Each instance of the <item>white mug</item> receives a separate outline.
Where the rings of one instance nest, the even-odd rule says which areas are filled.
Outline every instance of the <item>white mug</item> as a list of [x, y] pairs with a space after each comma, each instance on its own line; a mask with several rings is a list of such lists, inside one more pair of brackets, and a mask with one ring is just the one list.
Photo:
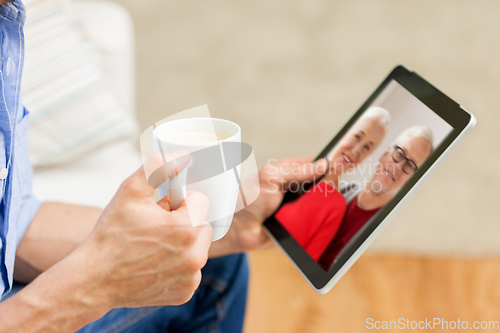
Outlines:
[[[153, 130], [154, 152], [161, 152], [166, 154], [181, 150], [189, 151], [191, 155], [191, 161], [187, 167], [161, 185], [158, 189], [161, 198], [169, 194], [170, 207], [176, 210], [186, 197], [186, 191], [195, 191], [203, 193], [209, 199], [209, 206], [206, 219], [212, 226], [214, 231], [212, 241], [218, 240], [226, 234], [231, 224], [237, 203], [240, 183], [239, 177], [241, 160], [241, 128], [236, 124], [226, 120], [210, 118], [187, 118], [163, 123]], [[188, 207], [189, 211], [196, 209], [196, 207]]]

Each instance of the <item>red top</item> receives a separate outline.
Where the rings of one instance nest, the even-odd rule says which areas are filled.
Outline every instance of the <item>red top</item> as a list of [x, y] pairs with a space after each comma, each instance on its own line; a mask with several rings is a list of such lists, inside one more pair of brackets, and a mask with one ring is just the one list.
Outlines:
[[276, 213], [275, 217], [315, 261], [319, 259], [339, 227], [346, 209], [345, 199], [343, 195], [325, 182], [320, 182], [296, 200], [286, 204]]
[[357, 196], [356, 195], [347, 206], [346, 212], [342, 223], [337, 232], [337, 233], [320, 258], [319, 263], [325, 270], [328, 270], [339, 253], [347, 243], [361, 228], [380, 208], [378, 208], [371, 210], [363, 210], [356, 204], [357, 200]]

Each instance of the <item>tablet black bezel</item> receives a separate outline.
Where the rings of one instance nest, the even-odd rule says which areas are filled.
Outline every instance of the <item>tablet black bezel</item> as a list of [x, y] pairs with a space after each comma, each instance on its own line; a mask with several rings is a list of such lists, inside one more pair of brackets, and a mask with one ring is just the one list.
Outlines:
[[[320, 154], [316, 159], [325, 157], [349, 129], [393, 79], [397, 82], [454, 128], [452, 131], [434, 151], [416, 173], [400, 190], [373, 218], [344, 248], [330, 269], [326, 271], [317, 263], [306, 252], [274, 217], [274, 215], [265, 221], [264, 225], [288, 255], [317, 290], [322, 289], [337, 273], [346, 262], [383, 221], [409, 191], [428, 170], [469, 124], [471, 120], [471, 115], [463, 110], [458, 104], [415, 73], [402, 66], [397, 66], [360, 108]], [[293, 194], [287, 193], [282, 204], [292, 198]]]

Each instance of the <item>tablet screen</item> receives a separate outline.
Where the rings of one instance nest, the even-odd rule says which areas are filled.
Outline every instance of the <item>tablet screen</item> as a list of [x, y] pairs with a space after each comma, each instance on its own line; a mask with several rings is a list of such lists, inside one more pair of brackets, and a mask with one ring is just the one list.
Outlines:
[[330, 163], [329, 170], [324, 177], [310, 185], [299, 188], [291, 200], [283, 204], [274, 217], [315, 262], [326, 271], [330, 269], [337, 258], [376, 217], [381, 210], [415, 174], [430, 155], [453, 131], [453, 127], [395, 80], [391, 80], [345, 132], [333, 147], [323, 154]]

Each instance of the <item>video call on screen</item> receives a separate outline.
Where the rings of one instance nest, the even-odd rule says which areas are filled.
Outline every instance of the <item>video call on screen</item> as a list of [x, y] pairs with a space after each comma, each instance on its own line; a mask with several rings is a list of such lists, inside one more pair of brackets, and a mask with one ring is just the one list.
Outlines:
[[377, 213], [413, 175], [432, 152], [452, 130], [451, 126], [395, 81], [391, 81], [348, 131], [326, 155], [329, 162], [329, 169], [323, 178], [312, 186], [302, 189], [295, 200], [285, 203], [275, 215], [276, 219], [312, 258], [326, 271], [330, 268], [335, 260], [346, 246], [373, 218]]

